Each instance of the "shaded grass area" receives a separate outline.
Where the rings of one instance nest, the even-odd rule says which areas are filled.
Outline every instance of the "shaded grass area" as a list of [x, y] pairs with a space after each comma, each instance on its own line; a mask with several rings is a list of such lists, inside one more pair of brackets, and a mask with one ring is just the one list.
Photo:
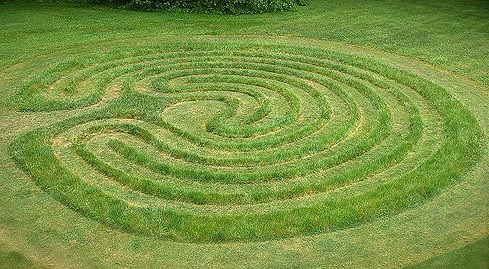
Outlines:
[[405, 267], [407, 269], [415, 269], [446, 268], [464, 268], [483, 269], [489, 267], [489, 237], [485, 237], [485, 238], [478, 240], [467, 245], [461, 248], [453, 250], [439, 256], [434, 257], [422, 263], [416, 265]]
[[0, 268], [5, 269], [41, 269], [46, 268], [40, 265], [35, 263], [16, 251], [11, 250], [4, 245], [0, 243]]

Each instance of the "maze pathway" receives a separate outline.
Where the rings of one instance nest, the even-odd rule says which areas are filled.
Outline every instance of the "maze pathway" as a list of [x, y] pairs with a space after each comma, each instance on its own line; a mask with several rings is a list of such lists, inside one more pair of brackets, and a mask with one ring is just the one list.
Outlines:
[[[43, 114], [69, 112], [71, 116], [30, 130], [15, 137], [10, 147], [12, 157], [37, 185], [68, 207], [97, 222], [132, 234], [158, 238], [162, 241], [199, 244], [240, 242], [250, 244], [288, 240], [309, 240], [313, 237], [360, 228], [426, 205], [487, 165], [485, 133], [487, 109], [474, 108], [473, 100], [480, 91], [468, 83], [461, 89], [451, 86], [452, 80], [463, 85], [463, 79], [404, 57], [352, 46], [315, 40], [283, 37], [220, 37], [196, 36], [186, 37], [122, 40], [104, 50], [105, 44], [41, 56], [44, 68], [38, 68], [19, 89], [14, 99], [16, 108], [24, 113]], [[11, 72], [26, 72], [30, 65], [11, 66]]]

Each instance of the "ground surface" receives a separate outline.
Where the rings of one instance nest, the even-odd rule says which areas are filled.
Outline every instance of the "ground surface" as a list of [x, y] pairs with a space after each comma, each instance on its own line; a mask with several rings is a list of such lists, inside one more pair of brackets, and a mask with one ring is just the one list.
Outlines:
[[425, 3], [350, 1], [311, 1], [310, 5], [295, 12], [246, 16], [144, 13], [77, 5], [4, 3], [1, 8], [0, 141], [0, 263], [8, 267], [88, 268], [95, 267], [244, 267], [339, 267], [360, 268], [413, 266], [423, 268], [465, 265], [486, 268], [489, 225], [488, 175], [489, 88], [489, 5], [483, 1], [432, 1]]

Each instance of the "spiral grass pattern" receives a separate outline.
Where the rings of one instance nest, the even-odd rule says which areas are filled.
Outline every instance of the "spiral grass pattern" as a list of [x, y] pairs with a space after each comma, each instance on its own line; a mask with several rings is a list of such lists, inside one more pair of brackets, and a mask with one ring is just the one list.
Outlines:
[[17, 109], [34, 113], [50, 113], [54, 111], [72, 111], [74, 116], [32, 130], [16, 138], [10, 148], [13, 158], [37, 184], [64, 204], [88, 217], [124, 231], [181, 242], [208, 242], [263, 241], [308, 236], [351, 227], [421, 205], [461, 179], [478, 163], [484, 152], [484, 133], [475, 115], [445, 88], [402, 67], [386, 63], [367, 50], [350, 51], [341, 44], [291, 38], [197, 36], [147, 40], [141, 45], [137, 39], [120, 42], [120, 48], [110, 50], [87, 48], [85, 53], [70, 54], [62, 61], [47, 54], [43, 60], [46, 68], [34, 74], [18, 91], [13, 101]]

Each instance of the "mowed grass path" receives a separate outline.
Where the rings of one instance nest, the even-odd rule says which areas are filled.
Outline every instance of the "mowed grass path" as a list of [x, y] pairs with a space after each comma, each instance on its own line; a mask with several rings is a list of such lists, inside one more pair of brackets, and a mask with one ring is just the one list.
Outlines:
[[[410, 6], [392, 3], [371, 7], [368, 2], [334, 3], [315, 2], [296, 12], [250, 16], [230, 16], [142, 13], [87, 6], [6, 4], [3, 56], [2, 91], [2, 192], [2, 243], [41, 265], [59, 267], [194, 266], [287, 267], [345, 266], [362, 267], [411, 265], [460, 247], [487, 234], [488, 219], [487, 176], [489, 161], [487, 154], [488, 119], [487, 66], [487, 4], [474, 2], [464, 7], [464, 19], [459, 18], [457, 3]], [[407, 20], [419, 16], [410, 22], [416, 26], [408, 29]], [[428, 22], [433, 30], [422, 28]]]

